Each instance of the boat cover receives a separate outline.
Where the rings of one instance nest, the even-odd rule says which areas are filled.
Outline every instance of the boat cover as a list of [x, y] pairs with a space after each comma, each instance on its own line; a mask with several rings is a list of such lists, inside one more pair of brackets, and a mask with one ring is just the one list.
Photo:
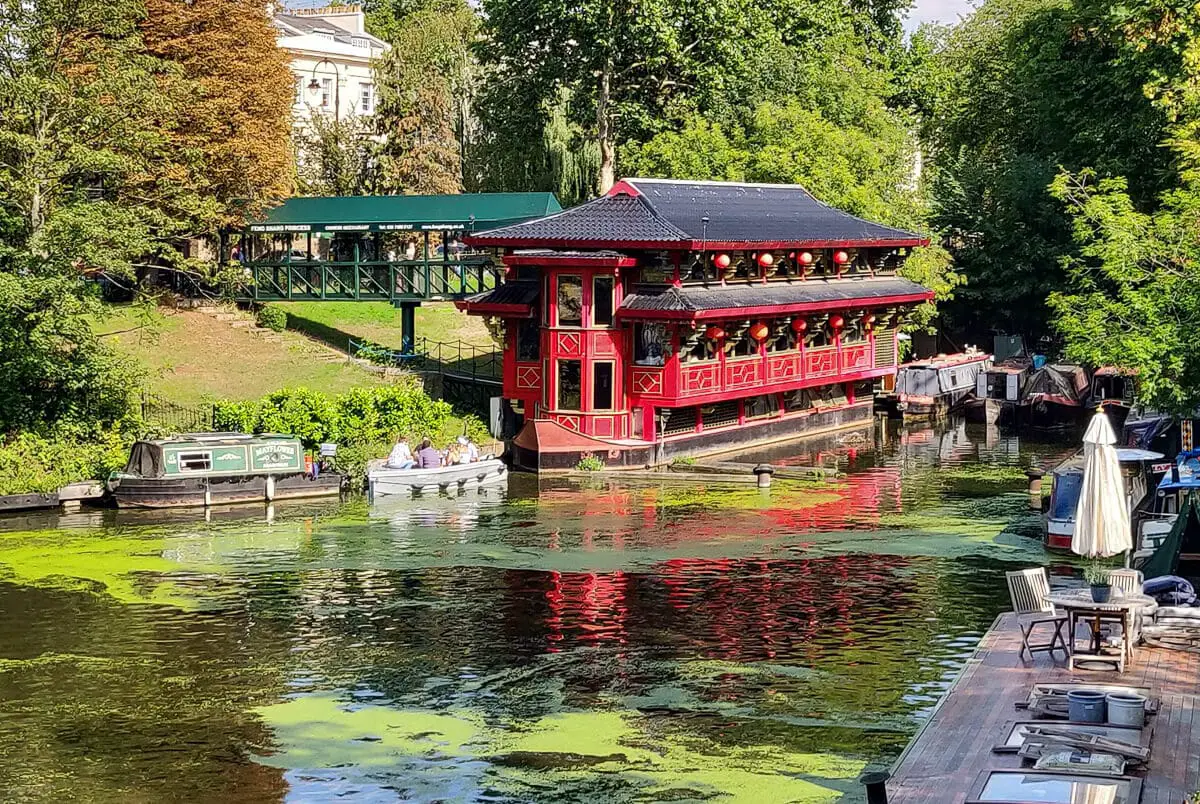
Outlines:
[[1193, 494], [1188, 494], [1171, 530], [1163, 541], [1154, 552], [1139, 568], [1147, 579], [1174, 573], [1186, 542], [1195, 543], [1200, 535], [1200, 514]]
[[1082, 367], [1071, 365], [1060, 364], [1043, 366], [1032, 373], [1026, 382], [1025, 396], [1029, 401], [1042, 400], [1063, 405], [1076, 406], [1081, 404], [1088, 391], [1088, 380], [1086, 372]]
[[157, 478], [164, 477], [163, 451], [160, 446], [148, 442], [138, 441], [132, 446], [129, 458], [124, 471], [128, 474], [144, 478]]

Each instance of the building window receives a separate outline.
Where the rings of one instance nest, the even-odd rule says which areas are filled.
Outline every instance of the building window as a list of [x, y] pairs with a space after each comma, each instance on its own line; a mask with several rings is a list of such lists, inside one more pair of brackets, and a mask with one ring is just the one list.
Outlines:
[[557, 409], [577, 411], [581, 409], [581, 360], [558, 360], [558, 394]]
[[639, 323], [634, 326], [634, 360], [636, 365], [649, 366], [663, 366], [670, 351], [670, 341], [666, 325], [658, 323]]
[[321, 100], [320, 104], [322, 108], [329, 108], [331, 104], [333, 87], [331, 78], [322, 78], [321, 83]]
[[771, 417], [780, 415], [779, 399], [773, 394], [761, 395], [746, 399], [744, 403], [745, 414], [747, 418], [756, 418]]
[[611, 326], [613, 319], [613, 304], [614, 279], [610, 276], [595, 276], [593, 280], [592, 309], [593, 321], [594, 326]]
[[211, 452], [198, 452], [196, 453], [180, 453], [178, 456], [178, 463], [180, 472], [196, 472], [209, 471], [212, 467]]
[[352, 46], [360, 48], [366, 48], [370, 45], [367, 39], [360, 37], [352, 37], [351, 42]]
[[303, 76], [295, 75], [295, 89], [294, 104], [298, 105], [303, 104], [303, 95], [305, 84]]
[[520, 321], [517, 331], [517, 361], [537, 361], [540, 356], [540, 328], [536, 318], [529, 318]]
[[557, 279], [557, 288], [558, 326], [582, 326], [583, 320], [582, 281], [580, 276], [570, 275], [560, 275]]
[[598, 362], [593, 364], [592, 405], [592, 409], [601, 411], [613, 409], [613, 399], [614, 393], [613, 386], [614, 366], [613, 362]]
[[360, 83], [360, 111], [364, 114], [369, 114], [373, 112], [374, 104], [373, 85], [369, 83]]

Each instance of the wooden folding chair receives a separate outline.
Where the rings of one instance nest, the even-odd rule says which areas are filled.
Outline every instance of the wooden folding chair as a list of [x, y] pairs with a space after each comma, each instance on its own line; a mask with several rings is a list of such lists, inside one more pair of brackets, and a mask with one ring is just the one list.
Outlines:
[[[1035, 652], [1051, 652], [1060, 649], [1069, 657], [1070, 651], [1063, 629], [1067, 627], [1068, 619], [1067, 615], [1058, 615], [1046, 598], [1050, 591], [1049, 582], [1044, 567], [1006, 572], [1006, 577], [1014, 612], [1018, 615], [1018, 622], [1022, 636], [1022, 647], [1018, 655], [1023, 659], [1026, 650], [1033, 660]], [[1048, 643], [1030, 643], [1034, 629], [1040, 624], [1053, 624], [1054, 632]]]
[[1111, 586], [1115, 589], [1119, 589], [1123, 595], [1142, 594], [1143, 573], [1138, 570], [1122, 568], [1111, 570], [1109, 576]]

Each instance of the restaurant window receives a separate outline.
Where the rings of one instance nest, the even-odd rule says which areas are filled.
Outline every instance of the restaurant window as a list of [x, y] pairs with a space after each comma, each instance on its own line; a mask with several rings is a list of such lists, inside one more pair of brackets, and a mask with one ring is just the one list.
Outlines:
[[592, 410], [613, 410], [613, 386], [614, 366], [612, 362], [598, 362], [593, 365]]
[[518, 326], [517, 335], [517, 361], [537, 361], [540, 357], [540, 329], [536, 317], [521, 320]]
[[665, 325], [657, 323], [639, 323], [634, 326], [634, 360], [636, 365], [647, 366], [663, 366], [670, 349], [669, 337]]
[[734, 356], [749, 356], [758, 354], [758, 343], [750, 334], [750, 328], [746, 328], [735, 343], [733, 352]]
[[558, 365], [558, 393], [557, 410], [581, 410], [581, 360], [559, 360]]
[[193, 472], [208, 471], [212, 469], [212, 465], [211, 452], [198, 452], [194, 453], [180, 453], [178, 456], [178, 464], [180, 472]]
[[592, 317], [594, 326], [611, 326], [613, 318], [613, 302], [614, 280], [612, 276], [595, 276], [593, 280], [592, 305]]
[[557, 279], [558, 326], [583, 326], [583, 312], [582, 281], [580, 276], [572, 275], [560, 275]]
[[779, 415], [780, 411], [778, 398], [773, 394], [755, 396], [745, 400], [745, 414], [747, 418], [761, 418], [775, 416]]

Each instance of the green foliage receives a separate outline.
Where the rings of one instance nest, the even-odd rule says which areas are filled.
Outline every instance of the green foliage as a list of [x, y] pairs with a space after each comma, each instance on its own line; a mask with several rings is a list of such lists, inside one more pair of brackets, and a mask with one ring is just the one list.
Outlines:
[[293, 146], [296, 165], [297, 190], [301, 195], [324, 196], [369, 195], [379, 191], [378, 146], [368, 136], [369, 130], [366, 123], [354, 114], [341, 119], [314, 113], [305, 126], [296, 129], [293, 136]]
[[1110, 575], [1111, 569], [1097, 560], [1085, 566], [1083, 574], [1085, 582], [1093, 586], [1105, 586], [1110, 585]]
[[287, 313], [278, 307], [268, 304], [264, 304], [256, 311], [256, 322], [258, 326], [266, 328], [276, 332], [282, 332], [287, 328], [288, 318]]
[[51, 492], [69, 483], [86, 480], [104, 480], [112, 471], [125, 466], [130, 442], [117, 431], [107, 430], [85, 433], [64, 430], [50, 436], [22, 433], [0, 443], [0, 495]]
[[594, 454], [588, 453], [582, 455], [575, 467], [576, 471], [591, 472], [602, 471], [605, 467], [603, 460]]
[[691, 456], [685, 456], [683, 457], [677, 457], [672, 460], [672, 466], [689, 466], [697, 464], [696, 458]]
[[20, 430], [44, 432], [61, 425], [94, 427], [102, 431], [120, 423], [131, 415], [140, 378], [133, 364], [116, 353], [95, 335], [87, 317], [102, 313], [97, 298], [76, 282], [54, 277], [22, 276], [0, 270], [0, 435]]
[[1081, 0], [990, 0], [948, 35], [916, 84], [932, 90], [915, 104], [933, 109], [925, 124], [935, 160], [935, 226], [946, 232], [952, 256], [968, 283], [945, 308], [956, 327], [976, 337], [996, 330], [1021, 333], [1034, 340], [1043, 333], [1049, 315], [1045, 298], [1068, 280], [1059, 265], [1075, 249], [1070, 222], [1047, 188], [1061, 166], [1072, 172], [1091, 166], [1102, 175], [1127, 175], [1135, 204], [1147, 205], [1174, 180], [1175, 157], [1160, 146], [1168, 118], [1146, 95], [1146, 85], [1157, 69], [1152, 58], [1125, 52], [1121, 32], [1098, 2]]
[[1073, 286], [1049, 298], [1069, 358], [1091, 365], [1116, 365], [1137, 370], [1142, 401], [1165, 410], [1188, 414], [1200, 401], [1200, 286], [1200, 194], [1190, 188], [1168, 193], [1155, 213], [1137, 212], [1123, 179], [1096, 180], [1091, 172], [1078, 175], [1061, 174], [1053, 183], [1053, 192], [1069, 209], [1081, 255], [1065, 263]]
[[428, 436], [440, 447], [464, 433], [477, 441], [487, 437], [486, 427], [475, 417], [457, 418], [447, 402], [431, 399], [417, 384], [398, 384], [372, 388], [360, 388], [332, 397], [303, 388], [286, 389], [249, 402], [218, 402], [214, 407], [214, 424], [217, 429], [253, 433], [269, 432], [294, 435], [312, 450], [325, 441], [339, 444], [336, 462], [339, 469], [355, 476], [362, 475], [368, 460], [385, 456], [397, 437], [403, 436], [414, 442]]

